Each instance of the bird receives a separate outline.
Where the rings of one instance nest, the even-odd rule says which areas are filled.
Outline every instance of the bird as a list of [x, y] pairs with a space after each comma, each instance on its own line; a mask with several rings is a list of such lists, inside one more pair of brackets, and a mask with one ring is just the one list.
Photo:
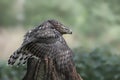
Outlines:
[[[59, 60], [55, 57], [58, 57], [58, 59], [60, 55], [61, 58], [60, 59], [64, 57], [66, 57], [66, 59], [71, 56], [73, 55], [67, 53], [71, 52], [70, 48], [69, 48], [64, 39], [62, 36], [64, 34], [72, 34], [72, 31], [59, 22], [55, 20], [48, 20], [46, 21], [45, 21], [40, 25], [39, 26], [34, 28], [30, 30], [25, 34], [24, 39], [22, 44], [10, 57], [8, 61], [8, 64], [13, 65], [14, 65], [14, 64], [18, 59], [18, 65], [21, 64], [26, 63], [27, 59], [33, 56], [34, 57], [43, 58], [45, 54], [46, 55], [49, 55], [49, 57], [53, 58], [57, 60]], [[57, 61], [58, 65], [60, 65], [60, 62], [63, 63], [62, 61]], [[67, 54], [66, 56], [64, 55]], [[67, 61], [66, 62], [67, 64]]]
[[[67, 43], [63, 37], [64, 34], [72, 34], [72, 30], [67, 27], [58, 21], [53, 19], [45, 21], [43, 23], [36, 27], [30, 30], [24, 35], [24, 39], [22, 44], [21, 45], [10, 57], [8, 61], [9, 66], [10, 65], [13, 65], [18, 61], [17, 65], [24, 64], [26, 63], [29, 58], [33, 57], [38, 59], [41, 60], [45, 58], [45, 56], [47, 56], [54, 61], [55, 65], [57, 71], [62, 73], [65, 74], [71, 73], [73, 71], [74, 65], [73, 56], [74, 56], [72, 51], [67, 44]], [[72, 79], [68, 79], [66, 80], [70, 80]], [[68, 77], [67, 75], [66, 78]]]

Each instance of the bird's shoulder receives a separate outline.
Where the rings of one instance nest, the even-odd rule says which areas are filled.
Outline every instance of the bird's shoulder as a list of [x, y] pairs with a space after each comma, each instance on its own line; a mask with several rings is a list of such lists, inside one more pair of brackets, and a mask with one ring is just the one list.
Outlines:
[[53, 42], [58, 40], [59, 36], [61, 36], [61, 34], [57, 31], [54, 29], [49, 29], [51, 28], [46, 29], [42, 28], [44, 29], [40, 28], [34, 28], [36, 29], [32, 29], [27, 32], [24, 37], [23, 44], [26, 44], [32, 42], [36, 42], [37, 41], [43, 43], [53, 43]]

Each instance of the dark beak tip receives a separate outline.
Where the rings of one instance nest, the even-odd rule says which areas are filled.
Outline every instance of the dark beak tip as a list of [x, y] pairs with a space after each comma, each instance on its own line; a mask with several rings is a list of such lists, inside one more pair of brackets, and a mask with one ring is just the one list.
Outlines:
[[71, 30], [70, 32], [67, 32], [67, 34], [72, 34]]
[[70, 34], [72, 34], [72, 30], [70, 30]]
[[72, 32], [69, 33], [72, 34]]

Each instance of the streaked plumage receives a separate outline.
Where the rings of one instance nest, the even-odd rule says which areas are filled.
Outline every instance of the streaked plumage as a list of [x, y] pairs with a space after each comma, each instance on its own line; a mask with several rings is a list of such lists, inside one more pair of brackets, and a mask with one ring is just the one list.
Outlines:
[[17, 65], [21, 64], [25, 64], [28, 58], [33, 57], [37, 57], [39, 59], [43, 59], [46, 55], [53, 59], [55, 61], [57, 69], [60, 70], [62, 68], [63, 68], [73, 65], [72, 56], [73, 54], [71, 50], [67, 45], [63, 37], [61, 36], [64, 34], [71, 34], [71, 30], [67, 28], [62, 24], [55, 20], [48, 20], [44, 22], [40, 25], [41, 26], [36, 27], [33, 29], [27, 32], [25, 36], [24, 40], [20, 48], [17, 49], [13, 54], [12, 56], [11, 54], [9, 61], [8, 59], [8, 64], [14, 65], [13, 64], [17, 61], [18, 61]]

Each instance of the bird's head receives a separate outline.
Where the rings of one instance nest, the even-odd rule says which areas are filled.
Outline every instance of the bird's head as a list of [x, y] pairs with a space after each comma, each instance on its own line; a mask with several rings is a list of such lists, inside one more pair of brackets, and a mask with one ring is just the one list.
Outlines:
[[53, 20], [48, 20], [48, 21], [52, 26], [53, 24], [53, 28], [54, 28], [62, 34], [72, 34], [72, 30], [68, 28], [56, 20], [52, 19]]

